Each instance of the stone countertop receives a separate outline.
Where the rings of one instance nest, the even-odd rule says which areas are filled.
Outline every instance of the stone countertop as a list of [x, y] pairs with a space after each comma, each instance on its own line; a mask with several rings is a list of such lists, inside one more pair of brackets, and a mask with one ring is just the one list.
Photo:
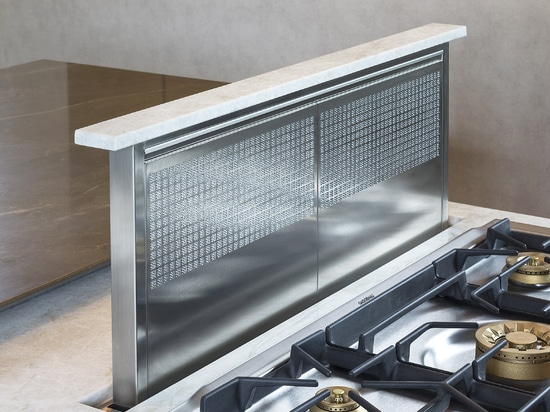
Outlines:
[[337, 52], [240, 81], [209, 91], [96, 124], [77, 130], [75, 134], [75, 142], [81, 145], [114, 151], [128, 147], [259, 104], [365, 69], [432, 47], [449, 42], [466, 35], [466, 27], [433, 23]]
[[[94, 406], [106, 404], [112, 398], [111, 383], [111, 321], [110, 268], [104, 268], [0, 312], [0, 410], [12, 411], [95, 411]], [[486, 224], [489, 220], [509, 217], [512, 221], [541, 226], [550, 227], [550, 219], [453, 203], [449, 203], [449, 211], [451, 227], [443, 232], [365, 277], [362, 281], [366, 288], [380, 281], [377, 274], [390, 272], [395, 273], [422, 256], [452, 239], [468, 228]], [[134, 408], [135, 411], [169, 411], [179, 404], [176, 397], [195, 392], [196, 388], [184, 388], [178, 383]], [[244, 359], [263, 350], [268, 344], [267, 339], [261, 337], [251, 344], [238, 349], [232, 354]], [[301, 327], [291, 320], [283, 325], [284, 329]], [[311, 310], [318, 315], [319, 307]]]

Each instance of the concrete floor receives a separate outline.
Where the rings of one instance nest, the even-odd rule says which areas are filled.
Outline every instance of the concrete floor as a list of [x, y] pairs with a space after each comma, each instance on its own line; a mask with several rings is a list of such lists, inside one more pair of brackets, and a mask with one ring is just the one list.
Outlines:
[[0, 411], [94, 411], [89, 405], [98, 405], [111, 399], [111, 313], [110, 268], [106, 267], [0, 312]]

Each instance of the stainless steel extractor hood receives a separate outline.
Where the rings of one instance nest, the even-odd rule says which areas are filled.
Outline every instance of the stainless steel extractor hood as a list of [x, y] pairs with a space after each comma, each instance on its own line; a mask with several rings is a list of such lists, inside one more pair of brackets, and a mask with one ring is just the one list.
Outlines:
[[113, 302], [113, 379], [115, 404], [132, 406], [382, 264], [441, 230], [447, 218], [447, 44], [443, 44], [315, 85], [296, 92], [111, 153], [111, 191]]

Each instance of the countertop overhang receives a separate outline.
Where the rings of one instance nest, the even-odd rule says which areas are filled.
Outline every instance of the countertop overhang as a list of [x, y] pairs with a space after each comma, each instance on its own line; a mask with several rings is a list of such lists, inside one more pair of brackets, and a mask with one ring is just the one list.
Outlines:
[[249, 107], [268, 102], [283, 96], [362, 70], [382, 64], [425, 49], [449, 42], [466, 35], [466, 26], [433, 23], [373, 41], [253, 77], [204, 92], [79, 129], [75, 133], [75, 142], [80, 145], [112, 151], [116, 151], [142, 143]]

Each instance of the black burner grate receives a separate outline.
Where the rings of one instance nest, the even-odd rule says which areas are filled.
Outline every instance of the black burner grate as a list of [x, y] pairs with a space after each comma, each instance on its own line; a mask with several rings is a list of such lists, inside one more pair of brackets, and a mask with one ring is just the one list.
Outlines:
[[[526, 248], [547, 251], [550, 240], [542, 236], [510, 230], [510, 221], [505, 219], [490, 228], [484, 241], [474, 249], [456, 249], [439, 258], [401, 283], [372, 299], [332, 324], [292, 346], [288, 361], [262, 378], [238, 378], [202, 397], [201, 412], [244, 411], [282, 385], [301, 386], [317, 386], [315, 381], [300, 378], [313, 368], [325, 376], [331, 376], [334, 369], [347, 371], [350, 381], [360, 384], [367, 393], [353, 399], [368, 411], [379, 411], [368, 399], [368, 391], [372, 389], [426, 394], [427, 400], [421, 411], [443, 412], [449, 410], [450, 405], [458, 405], [458, 410], [475, 411], [495, 411], [550, 412], [550, 387], [539, 390], [526, 390], [487, 380], [487, 363], [507, 343], [503, 339], [484, 353], [454, 372], [415, 363], [410, 361], [411, 345], [427, 332], [437, 328], [477, 330], [481, 325], [476, 322], [428, 322], [402, 338], [396, 337], [396, 343], [377, 353], [373, 349], [375, 336], [389, 325], [429, 300], [445, 299], [453, 305], [468, 305], [489, 313], [540, 319], [549, 323], [550, 300], [507, 291], [507, 278], [522, 262], [498, 273], [481, 286], [469, 283], [468, 270], [489, 257], [510, 255]], [[327, 391], [303, 401], [291, 411], [304, 412], [329, 395]]]

